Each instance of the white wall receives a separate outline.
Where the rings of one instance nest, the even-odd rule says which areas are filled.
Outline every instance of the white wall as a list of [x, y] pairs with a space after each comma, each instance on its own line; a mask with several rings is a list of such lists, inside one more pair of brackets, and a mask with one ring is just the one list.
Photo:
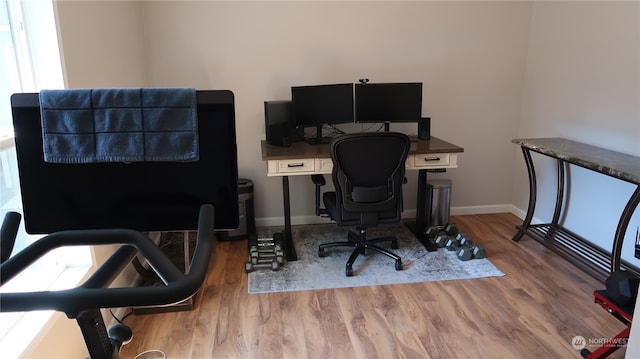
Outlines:
[[[521, 119], [517, 137], [563, 137], [633, 155], [640, 156], [640, 2], [533, 2], [532, 15]], [[609, 251], [622, 210], [636, 186], [572, 166], [569, 173], [571, 194], [565, 221], [567, 227]], [[539, 183], [537, 218], [546, 222], [552, 218], [555, 197], [555, 163], [548, 159], [534, 156]], [[518, 147], [515, 167], [513, 204], [525, 210], [528, 198], [528, 184], [523, 160]], [[627, 232], [622, 257], [639, 267], [640, 262], [633, 257], [632, 247], [637, 227], [640, 223], [640, 213], [637, 209]]]
[[76, 1], [54, 0], [59, 40], [66, 86], [68, 88], [115, 87], [148, 87], [147, 74], [147, 65], [145, 53], [145, 39], [142, 19], [143, 17], [141, 3], [137, 1]]
[[[356, 81], [364, 76], [375, 82], [396, 81], [419, 81], [424, 83], [423, 115], [432, 116], [432, 134], [466, 148], [458, 167], [443, 176], [453, 179], [452, 206], [458, 207], [506, 205], [511, 201], [511, 178], [514, 153], [510, 140], [517, 129], [527, 45], [530, 3], [524, 2], [188, 2], [157, 1], [144, 3], [145, 24], [150, 84], [155, 86], [190, 85], [202, 89], [230, 89], [235, 93], [240, 176], [254, 180], [256, 216], [263, 223], [282, 223], [281, 178], [266, 178], [266, 164], [261, 159], [259, 141], [265, 138], [263, 104], [265, 100], [290, 99], [290, 86]], [[308, 177], [291, 177], [293, 223], [314, 220], [313, 187]], [[407, 210], [414, 210], [417, 173], [409, 173], [410, 182], [405, 189]], [[415, 125], [402, 127], [405, 132], [416, 133]]]

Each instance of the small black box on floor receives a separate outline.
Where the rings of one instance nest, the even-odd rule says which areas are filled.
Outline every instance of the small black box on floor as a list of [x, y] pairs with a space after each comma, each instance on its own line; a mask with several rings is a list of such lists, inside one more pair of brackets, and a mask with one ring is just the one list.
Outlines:
[[251, 180], [243, 178], [238, 178], [238, 184], [239, 212], [239, 225], [235, 230], [217, 232], [217, 239], [223, 241], [231, 240], [248, 239], [257, 238], [254, 211], [253, 188], [253, 184]]

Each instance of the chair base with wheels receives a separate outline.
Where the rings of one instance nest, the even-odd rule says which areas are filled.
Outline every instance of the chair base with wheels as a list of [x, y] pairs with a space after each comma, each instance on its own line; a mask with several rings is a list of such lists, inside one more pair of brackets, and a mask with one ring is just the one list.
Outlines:
[[367, 250], [372, 250], [385, 255], [395, 260], [395, 269], [399, 271], [403, 269], [401, 257], [394, 253], [377, 245], [380, 243], [391, 242], [391, 249], [398, 249], [398, 245], [397, 238], [393, 237], [386, 237], [371, 239], [366, 239], [366, 228], [358, 226], [359, 234], [353, 231], [348, 231], [348, 241], [343, 241], [326, 243], [319, 245], [318, 252], [319, 257], [326, 257], [326, 248], [339, 247], [350, 247], [354, 249], [347, 262], [345, 272], [346, 276], [353, 276], [353, 265], [358, 256], [362, 254], [365, 255]]
[[316, 215], [329, 217], [336, 222], [338, 226], [346, 226], [355, 227], [359, 233], [350, 231], [347, 240], [322, 244], [318, 248], [318, 256], [324, 257], [327, 248], [340, 247], [349, 247], [354, 249], [346, 263], [345, 276], [353, 276], [353, 264], [359, 256], [369, 250], [385, 255], [394, 260], [396, 270], [403, 270], [401, 257], [378, 244], [390, 242], [393, 250], [398, 248], [398, 240], [393, 236], [371, 239], [367, 239], [367, 228], [380, 225], [400, 222], [402, 210], [402, 186], [405, 182], [404, 174], [405, 170], [404, 164], [408, 155], [410, 144], [408, 137], [399, 133], [386, 132], [382, 133], [363, 133], [343, 135], [333, 140], [329, 146], [333, 164], [332, 178], [336, 191], [326, 192], [321, 196], [326, 208], [320, 208], [321, 186], [327, 184], [322, 175], [315, 175], [311, 177], [315, 185]]

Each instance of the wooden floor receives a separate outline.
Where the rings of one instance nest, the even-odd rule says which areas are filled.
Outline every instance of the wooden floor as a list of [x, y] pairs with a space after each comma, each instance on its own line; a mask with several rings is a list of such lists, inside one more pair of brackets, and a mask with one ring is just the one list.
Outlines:
[[[449, 219], [473, 238], [475, 243], [484, 245], [492, 263], [507, 275], [500, 277], [452, 281], [268, 294], [247, 294], [247, 275], [244, 270], [247, 253], [247, 241], [217, 242], [206, 283], [196, 297], [196, 307], [193, 311], [131, 316], [124, 321], [133, 328], [134, 339], [122, 349], [122, 358], [132, 358], [138, 353], [152, 349], [161, 349], [170, 358], [543, 358], [581, 358], [579, 351], [571, 346], [573, 336], [581, 336], [588, 340], [601, 340], [612, 337], [625, 327], [593, 301], [593, 290], [604, 288], [602, 284], [526, 236], [517, 243], [510, 241], [520, 220], [511, 214], [453, 216]], [[621, 348], [609, 358], [623, 358], [625, 349]]]

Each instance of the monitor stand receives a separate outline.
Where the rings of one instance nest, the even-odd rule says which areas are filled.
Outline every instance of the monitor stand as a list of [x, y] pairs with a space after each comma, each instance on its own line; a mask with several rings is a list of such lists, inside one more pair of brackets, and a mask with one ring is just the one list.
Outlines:
[[332, 138], [328, 137], [322, 137], [322, 125], [317, 125], [316, 128], [316, 137], [306, 138], [306, 142], [310, 144], [326, 144], [330, 142]]

